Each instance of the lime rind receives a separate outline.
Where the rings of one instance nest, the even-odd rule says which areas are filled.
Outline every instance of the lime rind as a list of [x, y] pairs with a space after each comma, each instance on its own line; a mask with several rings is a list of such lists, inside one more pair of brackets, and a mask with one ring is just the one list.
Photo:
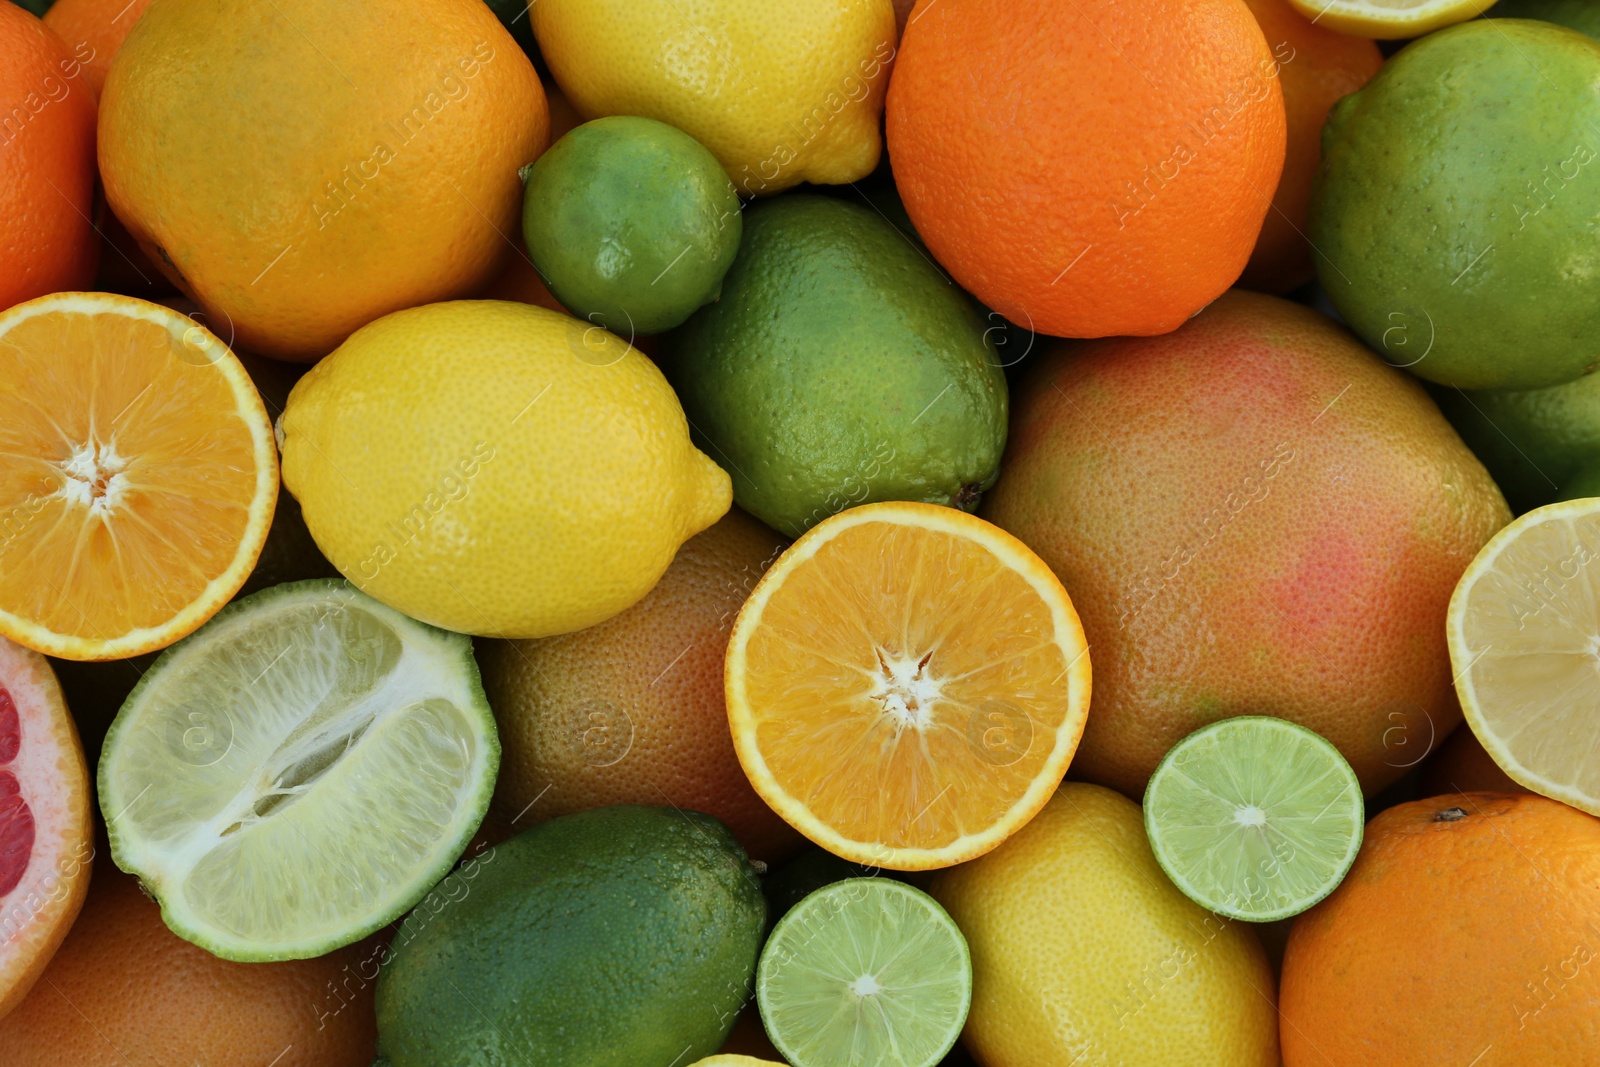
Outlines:
[[1152, 849], [1161, 868], [1187, 897], [1216, 914], [1252, 922], [1267, 922], [1300, 914], [1333, 892], [1354, 861], [1363, 837], [1364, 801], [1357, 776], [1335, 747], [1315, 732], [1285, 720], [1260, 715], [1225, 719], [1190, 734], [1170, 750], [1150, 779], [1144, 798], [1144, 820]]
[[399, 917], [450, 871], [477, 829], [490, 801], [500, 757], [499, 739], [467, 637], [427, 626], [373, 600], [340, 579], [279, 585], [239, 600], [160, 657], [130, 694], [105, 737], [97, 785], [115, 863], [138, 877], [160, 902], [168, 928], [220, 957], [247, 962], [314, 957], [355, 941]]
[[757, 966], [756, 991], [761, 1016], [769, 1037], [791, 1067], [935, 1067], [960, 1036], [971, 1002], [971, 957], [964, 936], [945, 910], [927, 894], [900, 882], [882, 878], [855, 878], [834, 883], [808, 895], [775, 925]]
[[1595, 622], [1600, 583], [1586, 569], [1600, 554], [1600, 498], [1574, 498], [1529, 510], [1496, 533], [1469, 565], [1457, 585], [1447, 612], [1447, 640], [1457, 694], [1468, 727], [1500, 770], [1525, 789], [1600, 816], [1600, 775], [1593, 757], [1600, 735], [1593, 716], [1595, 651], [1600, 648], [1600, 628]]

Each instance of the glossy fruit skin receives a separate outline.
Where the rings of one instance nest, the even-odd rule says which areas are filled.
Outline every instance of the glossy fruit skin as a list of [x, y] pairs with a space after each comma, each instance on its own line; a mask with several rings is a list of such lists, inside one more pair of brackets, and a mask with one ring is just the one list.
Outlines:
[[1311, 248], [1305, 237], [1312, 183], [1320, 158], [1321, 131], [1329, 108], [1344, 96], [1362, 87], [1380, 68], [1384, 58], [1373, 41], [1336, 32], [1316, 24], [1295, 10], [1287, 0], [1245, 0], [1258, 22], [1277, 61], [1287, 120], [1285, 164], [1256, 244], [1238, 284], [1245, 288], [1282, 295], [1314, 278]]
[[736, 470], [733, 495], [740, 506], [788, 537], [796, 536], [826, 517], [854, 504], [885, 500], [921, 501], [971, 508], [996, 477], [1006, 435], [1007, 391], [995, 346], [976, 307], [938, 273], [915, 246], [871, 209], [839, 199], [795, 194], [748, 208], [740, 253], [724, 279], [722, 296], [665, 339], [662, 366], [676, 389], [701, 447]]
[[542, 640], [480, 642], [478, 655], [503, 746], [502, 768], [496, 789], [496, 814], [516, 831], [579, 810], [618, 804], [669, 804], [718, 817], [753, 858], [772, 863], [795, 851], [803, 839], [759, 798], [740, 767], [729, 732], [723, 688], [723, 657], [736, 612], [786, 542], [736, 508], [711, 527], [686, 541], [651, 593], [619, 615], [578, 632]]
[[0, 310], [55, 291], [87, 289], [95, 274], [99, 244], [91, 224], [94, 208], [96, 108], [92, 91], [86, 85], [83, 62], [45, 23], [12, 3], [0, 7]]
[[546, 637], [594, 626], [649, 593], [683, 541], [716, 521], [730, 506], [730, 477], [691, 444], [683, 413], [665, 379], [651, 362], [612, 334], [543, 308], [500, 301], [455, 301], [396, 312], [362, 329], [297, 383], [282, 418], [285, 487], [299, 500], [306, 523], [323, 554], [359, 588], [390, 606], [444, 629], [501, 637]]
[[626, 338], [654, 334], [681, 324], [693, 311], [717, 297], [723, 276], [737, 252], [742, 229], [740, 200], [716, 158], [690, 136], [664, 123], [634, 116], [613, 116], [586, 123], [557, 141], [532, 167], [526, 180], [522, 230], [532, 260], [557, 297], [574, 315]]
[[83, 79], [98, 100], [112, 60], [130, 31], [143, 15], [151, 0], [56, 0], [44, 17], [44, 22], [59, 34], [83, 63]]
[[1274, 980], [1263, 951], [1249, 925], [1212, 915], [1182, 895], [1162, 873], [1148, 845], [1138, 805], [1107, 789], [1069, 781], [1028, 825], [990, 854], [937, 875], [929, 891], [950, 913], [968, 940], [973, 962], [973, 1002], [962, 1041], [985, 1067], [1071, 1067], [1086, 1063], [1184, 1063], [1196, 1067], [1278, 1067]]
[[619, 806], [578, 813], [544, 823], [494, 847], [441, 883], [439, 913], [412, 912], [391, 944], [377, 987], [380, 1042], [393, 1067], [433, 1067], [446, 1062], [463, 1067], [629, 1067], [714, 1054], [731, 1030], [752, 977], [766, 920], [758, 879], [726, 828], [707, 815], [661, 807]]
[[1170, 337], [1087, 342], [1041, 356], [1020, 386], [1004, 477], [986, 499], [982, 514], [1027, 542], [1056, 571], [1079, 610], [1095, 657], [1096, 699], [1071, 773], [1137, 795], [1170, 745], [1205, 723], [1240, 714], [1272, 714], [1301, 724], [1329, 738], [1351, 764], [1369, 794], [1399, 777], [1416, 752], [1395, 747], [1398, 737], [1447, 732], [1459, 719], [1442, 623], [1454, 585], [1478, 550], [1510, 517], [1498, 490], [1417, 384], [1385, 364], [1311, 308], [1235, 290]]
[[1042, 333], [1075, 337], [1161, 334], [1172, 330], [1234, 283], [1250, 255], [1284, 162], [1285, 116], [1276, 60], [1243, 0], [1156, 0], [1132, 6], [1108, 0], [938, 0], [921, 4], [907, 25], [887, 104], [887, 136], [897, 184], [918, 234], [959, 284], [1007, 319]]
[[520, 214], [519, 170], [543, 150], [549, 118], [532, 65], [481, 0], [378, 0], [352, 8], [335, 0], [288, 0], [266, 7], [244, 0], [171, 0], [147, 12], [127, 39], [103, 92], [98, 158], [109, 204], [156, 264], [217, 323], [231, 323], [239, 346], [270, 356], [310, 362], [330, 352], [353, 330], [389, 312], [471, 292], [497, 273]]
[[1485, 17], [1533, 19], [1547, 21], [1573, 29], [1592, 37], [1600, 37], [1600, 9], [1586, 0], [1501, 0], [1485, 13]]
[[1309, 219], [1309, 239], [1319, 249], [1318, 276], [1329, 298], [1354, 331], [1386, 359], [1429, 381], [1466, 390], [1543, 388], [1575, 380], [1600, 365], [1593, 339], [1600, 330], [1600, 295], [1573, 265], [1588, 254], [1582, 235], [1600, 208], [1600, 183], [1578, 180], [1600, 157], [1600, 99], [1593, 87], [1600, 74], [1600, 43], [1551, 23], [1501, 19], [1472, 21], [1430, 35], [1396, 55], [1366, 87], [1341, 101], [1329, 114]]
[[1600, 458], [1600, 375], [1590, 374], [1568, 383], [1539, 389], [1470, 391], [1442, 388], [1433, 391], [1442, 411], [1494, 477], [1516, 514], [1564, 497], [1564, 487], [1586, 466]]
[[1494, 1046], [1483, 1062], [1522, 1067], [1561, 1063], [1584, 1067], [1600, 1062], [1600, 995], [1587, 979], [1600, 953], [1596, 916], [1600, 903], [1600, 820], [1541, 796], [1467, 793], [1420, 800], [1387, 809], [1371, 820], [1361, 854], [1344, 882], [1329, 898], [1295, 921], [1284, 956], [1281, 1001], [1284, 1067], [1334, 1063], [1356, 1067], [1429, 1067], [1468, 1063]]
[[39, 984], [14, 1012], [0, 1021], [0, 1061], [11, 1067], [143, 1067], [147, 1064], [267, 1064], [280, 1057], [274, 1067], [369, 1067], [374, 1050], [373, 990], [382, 951], [371, 940], [313, 960], [248, 965], [223, 961], [171, 933], [162, 922], [159, 906], [142, 894], [137, 880], [102, 860], [95, 867], [92, 886], [81, 915]]
[[774, 194], [804, 181], [822, 184], [852, 182], [872, 172], [881, 151], [878, 125], [895, 50], [896, 30], [892, 0], [788, 0], [778, 5], [723, 0], [542, 0], [530, 8], [535, 36], [557, 82], [585, 120], [611, 115], [639, 115], [674, 125], [696, 139], [719, 159], [742, 197]]

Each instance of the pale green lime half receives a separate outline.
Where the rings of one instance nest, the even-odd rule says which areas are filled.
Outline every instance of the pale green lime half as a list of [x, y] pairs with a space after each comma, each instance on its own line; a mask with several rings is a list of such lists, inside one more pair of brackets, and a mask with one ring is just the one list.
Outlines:
[[314, 957], [359, 939], [403, 914], [449, 871], [480, 823], [492, 792], [501, 753], [468, 638], [416, 622], [335, 579], [280, 584], [238, 601], [159, 657], [130, 694], [106, 736], [98, 773], [99, 798], [116, 864], [143, 880], [172, 931], [228, 960], [259, 961]]
[[1182, 893], [1216, 914], [1263, 923], [1299, 914], [1327, 896], [1345, 876], [1360, 848], [1365, 804], [1355, 772], [1330, 742], [1306, 728], [1278, 718], [1248, 716], [1220, 720], [1189, 735], [1170, 750], [1148, 782], [1143, 809], [1147, 834], [1158, 862]]
[[780, 920], [771, 933], [758, 964], [756, 984], [760, 1014], [769, 1037], [792, 1067], [934, 1067], [954, 1045], [964, 1024], [971, 1001], [971, 961], [965, 938], [944, 909], [928, 895], [903, 883], [884, 878], [856, 878], [837, 882], [811, 893]]

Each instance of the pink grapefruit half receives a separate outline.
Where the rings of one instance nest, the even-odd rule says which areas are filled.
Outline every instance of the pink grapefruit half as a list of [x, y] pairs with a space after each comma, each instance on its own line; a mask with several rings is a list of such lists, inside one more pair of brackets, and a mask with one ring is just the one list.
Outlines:
[[94, 849], [88, 774], [77, 732], [53, 672], [44, 657], [0, 637], [0, 1018], [18, 1004], [39, 978], [77, 916], [88, 888]]

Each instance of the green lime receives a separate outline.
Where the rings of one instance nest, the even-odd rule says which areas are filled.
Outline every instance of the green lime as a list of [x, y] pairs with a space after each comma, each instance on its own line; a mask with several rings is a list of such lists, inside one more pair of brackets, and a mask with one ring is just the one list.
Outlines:
[[358, 940], [406, 912], [449, 871], [484, 817], [495, 779], [501, 749], [468, 638], [418, 623], [337, 580], [312, 580], [273, 587], [231, 604], [204, 626], [163, 653], [133, 689], [107, 733], [99, 765], [98, 792], [114, 858], [159, 900], [172, 931], [226, 959], [256, 961], [313, 957]]
[[495, 846], [453, 873], [408, 917], [388, 947], [375, 992], [380, 1047], [394, 1067], [681, 1067], [718, 1051], [747, 999], [765, 925], [765, 908], [756, 874], [726, 826], [709, 816], [668, 808], [617, 805], [554, 818]]
[[1485, 13], [1486, 17], [1532, 19], [1545, 21], [1568, 27], [1592, 37], [1600, 38], [1600, 4], [1593, 0], [1501, 0]]
[[1392, 57], [1367, 85], [1334, 105], [1322, 133], [1322, 155], [1309, 215], [1309, 236], [1318, 256], [1318, 278], [1340, 315], [1381, 355], [1424, 379], [1464, 389], [1533, 389], [1573, 381], [1596, 367], [1595, 337], [1600, 334], [1600, 289], [1591, 277], [1591, 250], [1600, 200], [1600, 42], [1563, 27], [1529, 20], [1497, 19], [1466, 22], [1423, 37]]
[[1188, 897], [1213, 913], [1257, 923], [1295, 916], [1324, 898], [1337, 886], [1354, 861], [1362, 839], [1364, 800], [1355, 772], [1330, 742], [1304, 727], [1273, 717], [1246, 716], [1221, 720], [1189, 734], [1169, 751], [1147, 783], [1143, 808], [1146, 830], [1156, 859], [1175, 885]]
[[562, 137], [527, 170], [522, 231], [531, 259], [557, 299], [573, 313], [627, 339], [676, 327], [703, 304], [716, 299], [724, 276], [740, 245], [741, 204], [723, 168], [706, 148], [677, 128], [646, 117], [610, 116], [582, 124]]
[[972, 970], [967, 942], [953, 920], [931, 896], [903, 883], [883, 878], [855, 878], [833, 883], [809, 895], [776, 924], [761, 955], [756, 982], [758, 1007], [769, 1037], [791, 1067], [933, 1067], [953, 1047], [965, 1022], [971, 1000]]
[[662, 365], [682, 401], [698, 445], [731, 472], [737, 504], [791, 538], [828, 516], [855, 504], [888, 500], [921, 501], [972, 509], [997, 476], [1006, 436], [1007, 389], [992, 330], [971, 300], [943, 276], [923, 250], [870, 207], [824, 196], [789, 194], [750, 207], [739, 256], [725, 278], [722, 297], [664, 339]]
[[1448, 388], [1434, 391], [1442, 412], [1492, 475], [1516, 513], [1560, 499], [1560, 487], [1585, 463], [1600, 458], [1600, 375], [1591, 374], [1566, 384], [1541, 389], [1465, 392]]
[[820, 888], [849, 878], [870, 877], [896, 877], [892, 872], [884, 872], [848, 861], [818, 846], [808, 845], [803, 851], [769, 871], [763, 878], [763, 890], [768, 903], [769, 923], [777, 922], [804, 899]]

